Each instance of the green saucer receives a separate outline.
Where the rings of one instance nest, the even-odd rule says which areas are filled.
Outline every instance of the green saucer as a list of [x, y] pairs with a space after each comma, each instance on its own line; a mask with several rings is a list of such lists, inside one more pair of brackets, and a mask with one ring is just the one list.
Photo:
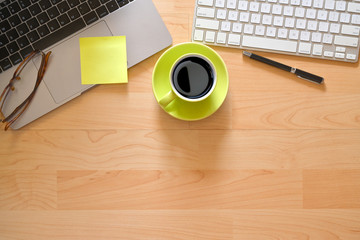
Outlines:
[[179, 98], [174, 100], [163, 109], [169, 114], [174, 117], [183, 120], [191, 121], [198, 120], [208, 117], [219, 109], [226, 97], [228, 90], [229, 82], [227, 69], [225, 64], [221, 57], [211, 48], [202, 44], [189, 42], [191, 43], [184, 43], [173, 46], [163, 53], [158, 60], [154, 68], [152, 80], [152, 85], [155, 98], [159, 102], [161, 98], [165, 96], [171, 89], [169, 77], [172, 64], [180, 57], [185, 54], [197, 53], [206, 56], [213, 64], [217, 73], [217, 83], [215, 88], [211, 95], [206, 99], [200, 102], [188, 102]]

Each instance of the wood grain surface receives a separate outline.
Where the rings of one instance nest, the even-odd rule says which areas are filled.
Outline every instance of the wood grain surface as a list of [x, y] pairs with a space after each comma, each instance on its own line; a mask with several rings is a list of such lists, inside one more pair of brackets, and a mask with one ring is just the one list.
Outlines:
[[[28, 240], [69, 239], [73, 240], [148, 239], [183, 239], [300, 240], [360, 240], [360, 63], [353, 64], [267, 53], [261, 55], [325, 77], [325, 84], [320, 86], [302, 80], [292, 75], [242, 56], [241, 50], [214, 47], [224, 60], [229, 72], [230, 87], [226, 100], [217, 112], [204, 120], [192, 122], [179, 121], [161, 110], [153, 95], [151, 82], [153, 67], [164, 50], [129, 69], [129, 84], [101, 85], [23, 128], [17, 131], [0, 132], [0, 240]], [[190, 41], [195, 0], [153, 0], [173, 37], [174, 44]]]

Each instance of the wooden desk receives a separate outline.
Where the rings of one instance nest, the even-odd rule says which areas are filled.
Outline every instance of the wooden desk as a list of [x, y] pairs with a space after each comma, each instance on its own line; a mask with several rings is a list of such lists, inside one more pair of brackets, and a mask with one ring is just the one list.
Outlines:
[[[285, 72], [243, 57], [240, 50], [215, 48], [227, 64], [230, 78], [229, 93], [222, 107], [212, 117], [196, 122], [185, 122], [172, 118], [159, 107], [153, 96], [151, 85], [152, 70], [161, 53], [155, 55], [129, 70], [129, 84], [99, 86], [19, 131], [0, 132], [0, 240], [24, 239], [28, 240], [71, 239], [101, 240], [110, 239], [242, 239], [273, 239], [360, 240], [360, 65], [264, 53], [260, 54], [325, 77], [325, 86], [311, 84]], [[190, 41], [194, 4], [195, 0], [154, 0], [174, 39], [174, 44]]]

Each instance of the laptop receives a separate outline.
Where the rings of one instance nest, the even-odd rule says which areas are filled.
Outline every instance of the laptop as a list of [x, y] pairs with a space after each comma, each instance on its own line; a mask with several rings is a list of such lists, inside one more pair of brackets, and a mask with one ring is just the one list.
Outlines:
[[[80, 59], [79, 38], [102, 36], [126, 36], [128, 68], [129, 68], [172, 44], [172, 38], [164, 23], [151, 0], [60, 0], [0, 0], [0, 58], [0, 91], [2, 91], [8, 83], [21, 59], [16, 58], [24, 57], [33, 49], [40, 49], [45, 52], [52, 51], [44, 78], [28, 108], [12, 126], [13, 129], [18, 129], [75, 98], [95, 85], [81, 85]], [[26, 98], [34, 86], [37, 72], [40, 65], [41, 56], [29, 63], [20, 75], [22, 79], [16, 82], [15, 89], [8, 98], [4, 107], [3, 112], [6, 116]], [[19, 48], [9, 49], [10, 39], [15, 38], [9, 33], [18, 33], [16, 42]], [[25, 35], [28, 42], [24, 49], [23, 41]], [[10, 56], [3, 57], [5, 53], [11, 51]], [[39, 38], [33, 36], [34, 31]], [[42, 27], [42, 22], [47, 27]]]

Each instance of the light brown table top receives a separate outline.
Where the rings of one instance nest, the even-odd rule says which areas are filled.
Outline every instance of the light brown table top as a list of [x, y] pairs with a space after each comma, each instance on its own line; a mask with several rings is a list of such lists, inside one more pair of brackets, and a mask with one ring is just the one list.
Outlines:
[[[0, 240], [23, 239], [29, 240], [68, 239], [104, 240], [109, 239], [242, 239], [246, 240], [289, 239], [359, 240], [360, 234], [360, 68], [358, 63], [354, 64], [266, 53], [260, 55], [325, 77], [325, 84], [321, 86], [302, 80], [293, 75], [242, 56], [242, 50], [214, 47], [227, 64], [230, 80], [229, 94], [221, 108], [209, 118], [194, 122], [185, 122], [171, 117], [160, 108], [152, 93], [151, 78], [154, 65], [163, 51], [128, 70], [129, 83], [121, 85], [101, 85], [18, 131], [0, 132]], [[195, 0], [153, 0], [172, 35], [175, 44], [190, 41]]]

